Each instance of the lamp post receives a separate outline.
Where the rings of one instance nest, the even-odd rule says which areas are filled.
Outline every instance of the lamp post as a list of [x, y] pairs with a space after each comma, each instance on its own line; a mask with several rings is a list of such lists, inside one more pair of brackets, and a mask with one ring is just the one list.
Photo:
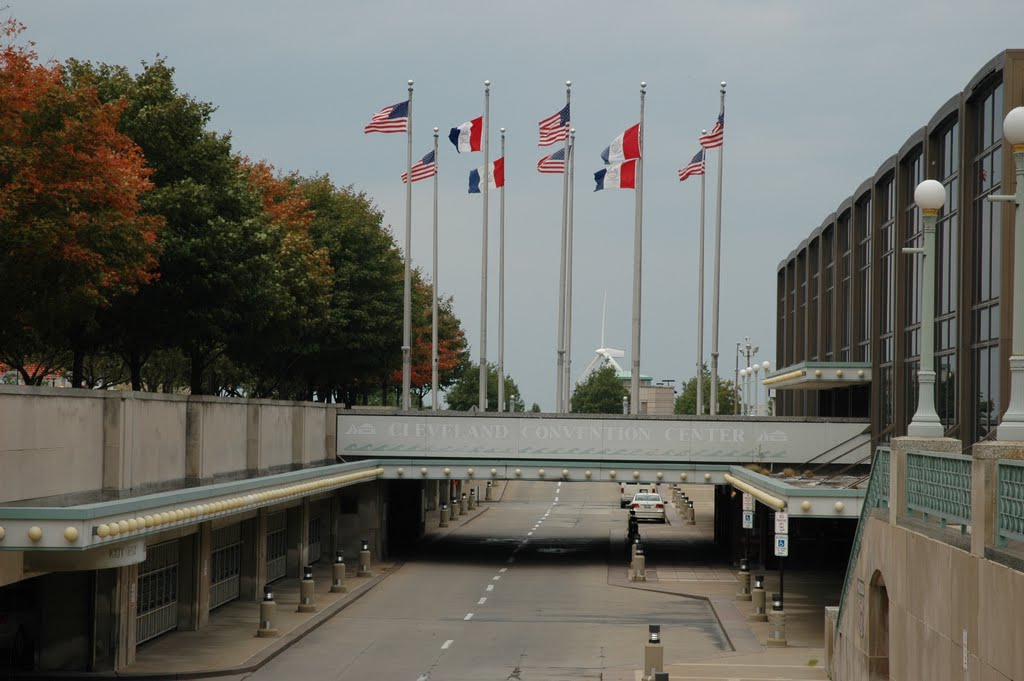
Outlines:
[[740, 413], [746, 416], [747, 408], [746, 404], [747, 400], [747, 393], [746, 389], [747, 379], [747, 369], [739, 369], [739, 374], [741, 382], [740, 391], [739, 389], [741, 408]]
[[752, 415], [759, 416], [759, 397], [760, 387], [758, 383], [758, 374], [760, 370], [760, 365], [755, 362], [752, 366], [753, 374], [752, 382], [753, 396], [753, 411]]
[[[918, 185], [914, 193], [914, 199], [922, 214], [922, 227], [924, 246], [920, 251], [923, 255], [923, 271], [920, 366], [918, 373], [918, 407], [906, 432], [912, 437], [943, 437], [944, 429], [935, 409], [934, 337], [935, 241], [937, 215], [945, 201], [945, 190], [942, 184], [935, 180], [925, 180]], [[902, 249], [906, 252], [916, 253], [918, 249]]]
[[[765, 385], [764, 392], [765, 392], [763, 405], [758, 415], [769, 416], [769, 389], [767, 385]], [[766, 360], [761, 363], [761, 367], [764, 372], [765, 379], [767, 379], [771, 364]]]
[[1013, 302], [1012, 312], [1013, 320], [1011, 355], [1009, 359], [1010, 376], [1010, 399], [1008, 407], [997, 428], [996, 439], [1004, 441], [1024, 441], [1024, 207], [1024, 130], [1024, 107], [1016, 107], [1008, 113], [1004, 120], [1003, 129], [1004, 140], [1011, 145], [1015, 166], [1015, 193], [1011, 195], [989, 195], [988, 200], [1015, 203], [1014, 242]]

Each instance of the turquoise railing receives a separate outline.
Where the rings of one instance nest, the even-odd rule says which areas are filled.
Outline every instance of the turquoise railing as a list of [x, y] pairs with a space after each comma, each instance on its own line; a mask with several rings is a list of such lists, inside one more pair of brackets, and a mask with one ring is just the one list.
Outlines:
[[935, 516], [943, 527], [952, 522], [964, 527], [971, 522], [971, 457], [953, 454], [912, 452], [907, 454], [906, 473], [906, 509], [922, 512], [926, 519]]
[[890, 477], [889, 473], [890, 451], [889, 447], [877, 447], [872, 464], [870, 477], [854, 539], [851, 549], [844, 581], [835, 630], [839, 632], [851, 579], [859, 554], [862, 537], [868, 516], [872, 509], [887, 507], [890, 494], [888, 484]]
[[1024, 461], [1001, 460], [998, 465], [997, 528], [997, 542], [999, 546], [1006, 546], [1009, 540], [1024, 541]]

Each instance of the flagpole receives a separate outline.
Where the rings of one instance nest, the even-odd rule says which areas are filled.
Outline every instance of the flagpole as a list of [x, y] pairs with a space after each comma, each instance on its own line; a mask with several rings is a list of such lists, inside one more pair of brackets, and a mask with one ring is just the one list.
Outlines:
[[487, 396], [488, 370], [486, 356], [487, 302], [488, 278], [488, 196], [490, 167], [489, 162], [489, 110], [490, 80], [485, 80], [485, 98], [482, 147], [483, 151], [483, 179], [481, 183], [483, 211], [482, 226], [481, 296], [479, 390], [478, 409], [482, 412], [487, 411]]
[[[718, 415], [718, 347], [720, 279], [721, 228], [722, 206], [722, 185], [724, 158], [724, 132], [722, 142], [719, 146], [718, 183], [716, 217], [715, 250], [712, 321], [711, 378], [710, 415]], [[722, 81], [720, 85], [720, 116], [724, 116], [725, 104], [726, 82]]]
[[640, 92], [640, 114], [639, 137], [641, 152], [636, 164], [636, 187], [633, 282], [632, 351], [630, 413], [637, 416], [640, 412], [640, 402], [639, 398], [640, 378], [641, 307], [642, 244], [643, 157], [644, 119], [644, 108], [646, 89], [646, 83], [641, 81]]
[[402, 409], [407, 411], [411, 409], [411, 399], [410, 395], [411, 383], [411, 256], [412, 214], [411, 204], [412, 198], [412, 169], [413, 127], [413, 80], [408, 80], [408, 87], [407, 158], [405, 252], [404, 279], [403, 337], [402, 354]]
[[[556, 380], [556, 399], [554, 409], [555, 413], [562, 413], [564, 401], [565, 329], [566, 254], [567, 246], [567, 230], [568, 188], [569, 184], [568, 171], [569, 141], [567, 137], [564, 141], [563, 161], [567, 165], [563, 165], [563, 189], [561, 241], [559, 275], [559, 298]], [[566, 81], [566, 104], [570, 105], [571, 93], [571, 81]]]
[[439, 370], [438, 347], [438, 209], [438, 138], [439, 128], [434, 126], [434, 162], [435, 166], [433, 188], [433, 217], [432, 290], [432, 341], [431, 362], [432, 366], [431, 379], [431, 388], [432, 410], [438, 410], [438, 390]]
[[[705, 255], [705, 219], [706, 173], [701, 173], [700, 199], [699, 266], [697, 328], [697, 352], [698, 356], [696, 386], [697, 390], [696, 397], [696, 415], [704, 415], [703, 382], [703, 322], [705, 269], [704, 271]], [[705, 150], [701, 147], [702, 163], [704, 163], [706, 154]], [[702, 130], [700, 134], [705, 135], [707, 130]]]
[[563, 412], [569, 412], [571, 408], [571, 395], [572, 391], [571, 368], [572, 319], [573, 261], [573, 222], [574, 210], [573, 206], [574, 194], [574, 152], [575, 128], [570, 128], [570, 136], [569, 151], [567, 159], [568, 187], [567, 252], [566, 261], [566, 304], [564, 388]]
[[[499, 232], [499, 251], [498, 316], [498, 403], [497, 411], [501, 412], [505, 411], [504, 360], [504, 229], [505, 207], [505, 190], [503, 182], [500, 189]], [[505, 128], [501, 128], [501, 158], [505, 159]]]

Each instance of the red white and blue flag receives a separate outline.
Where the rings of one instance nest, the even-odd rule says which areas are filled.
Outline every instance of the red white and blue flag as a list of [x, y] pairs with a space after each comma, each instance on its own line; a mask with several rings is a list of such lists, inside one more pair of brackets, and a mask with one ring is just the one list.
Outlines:
[[595, 192], [605, 189], [636, 189], [636, 170], [637, 160], [633, 159], [625, 162], [613, 164], [595, 173], [594, 177], [596, 184]]
[[640, 124], [638, 123], [625, 131], [613, 140], [611, 144], [602, 152], [601, 156], [606, 164], [611, 164], [634, 159], [641, 158]]
[[[491, 190], [503, 187], [505, 182], [504, 161], [503, 156], [490, 164], [490, 171], [487, 176], [488, 186]], [[485, 168], [481, 167], [470, 171], [469, 178], [469, 193], [481, 193], [481, 179]]]
[[538, 146], [548, 146], [557, 142], [566, 140], [569, 136], [570, 124], [570, 105], [567, 103], [564, 108], [547, 118], [539, 122], [539, 142]]
[[459, 153], [466, 152], [481, 151], [481, 147], [483, 128], [483, 118], [482, 116], [450, 129], [449, 139], [456, 148]]
[[373, 116], [369, 124], [365, 126], [364, 131], [366, 134], [375, 132], [384, 133], [396, 133], [407, 132], [408, 120], [409, 101], [405, 101], [391, 106], [385, 107]]
[[701, 148], [687, 166], [678, 171], [679, 181], [683, 181], [692, 175], [705, 175], [705, 149]]
[[699, 142], [704, 149], [710, 149], [722, 146], [724, 137], [724, 113], [718, 117], [712, 131], [699, 137]]
[[538, 161], [537, 168], [538, 172], [543, 173], [555, 173], [560, 174], [565, 172], [565, 150], [563, 148], [543, 158]]
[[[427, 178], [437, 175], [437, 168], [434, 151], [432, 150], [420, 160], [411, 166], [412, 183]], [[401, 176], [403, 183], [407, 183], [407, 173], [403, 172]]]

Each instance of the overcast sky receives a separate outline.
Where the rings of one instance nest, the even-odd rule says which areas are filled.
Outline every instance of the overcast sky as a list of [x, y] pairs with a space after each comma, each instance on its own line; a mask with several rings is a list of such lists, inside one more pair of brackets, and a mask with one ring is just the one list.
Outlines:
[[[528, 405], [554, 406], [562, 178], [536, 172], [536, 160], [558, 147], [537, 148], [537, 122], [564, 105], [564, 80], [573, 80], [572, 122], [577, 131], [572, 369], [576, 381], [600, 342], [602, 301], [607, 293], [606, 346], [624, 349], [630, 366], [634, 192], [629, 190], [592, 191], [602, 148], [639, 118], [639, 82], [647, 81], [641, 372], [680, 385], [695, 374], [699, 177], [678, 183], [675, 172], [697, 152], [696, 136], [719, 114], [718, 82], [728, 81], [723, 202], [719, 370], [731, 379], [737, 342], [748, 336], [775, 365], [775, 276], [777, 264], [992, 57], [1005, 48], [1024, 47], [1024, 7], [1019, 0], [856, 2], [758, 0], [718, 2], [520, 2], [404, 1], [375, 2], [226, 0], [143, 2], [136, 0], [6, 0], [43, 58], [78, 58], [137, 67], [165, 55], [182, 90], [218, 106], [212, 127], [231, 134], [238, 152], [300, 174], [329, 173], [336, 183], [368, 191], [404, 244], [405, 135], [363, 135], [363, 127], [379, 108], [406, 99], [406, 80], [415, 79], [414, 159], [432, 149], [432, 127], [442, 128], [439, 286], [454, 298], [476, 362], [479, 358], [481, 196], [466, 194], [468, 171], [482, 164], [482, 153], [457, 155], [443, 133], [483, 112], [483, 80], [491, 79], [491, 159], [498, 157], [498, 127], [507, 127], [505, 363]], [[413, 262], [430, 274], [432, 189], [429, 181], [413, 187]], [[709, 362], [717, 152], [710, 152], [707, 184], [705, 354]], [[488, 360], [497, 359], [497, 194], [491, 202]]]

